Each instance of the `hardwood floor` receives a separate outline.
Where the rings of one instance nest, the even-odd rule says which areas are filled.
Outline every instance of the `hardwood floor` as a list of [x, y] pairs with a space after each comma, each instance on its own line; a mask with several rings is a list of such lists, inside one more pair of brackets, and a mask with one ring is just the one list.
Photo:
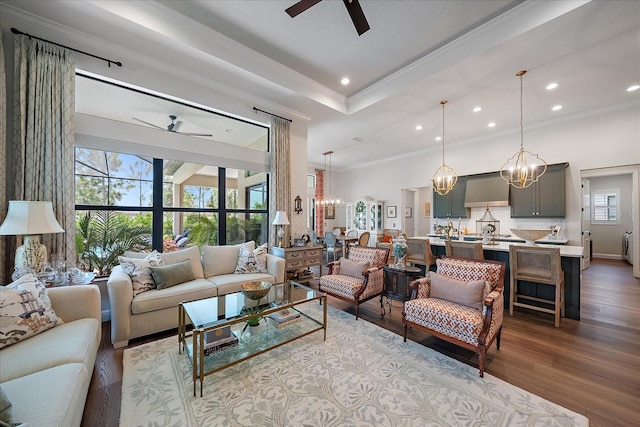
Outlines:
[[[581, 320], [562, 319], [560, 328], [553, 328], [553, 316], [521, 309], [516, 311], [513, 317], [505, 317], [500, 351], [492, 346], [487, 355], [486, 372], [507, 382], [588, 417], [592, 426], [636, 426], [640, 424], [640, 280], [632, 277], [631, 267], [625, 261], [594, 260], [590, 268], [582, 272]], [[98, 354], [82, 422], [83, 426], [115, 426], [119, 423], [123, 349], [113, 349], [110, 340], [110, 323], [106, 321], [103, 325], [102, 343]], [[379, 301], [375, 299], [360, 306], [360, 318], [402, 335], [401, 306], [395, 301], [391, 312], [381, 318]], [[410, 330], [408, 338], [465, 363], [477, 366], [477, 357], [471, 352], [422, 333]], [[330, 297], [330, 304], [353, 314], [353, 306]], [[136, 345], [162, 337], [174, 335], [175, 330], [130, 343]]]

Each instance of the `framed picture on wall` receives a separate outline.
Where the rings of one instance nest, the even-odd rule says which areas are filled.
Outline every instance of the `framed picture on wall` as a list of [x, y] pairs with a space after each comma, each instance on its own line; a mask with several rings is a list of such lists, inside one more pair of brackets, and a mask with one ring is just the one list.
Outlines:
[[412, 208], [410, 207], [405, 207], [405, 218], [411, 218], [412, 216]]
[[430, 217], [431, 212], [430, 207], [430, 202], [425, 202], [424, 205], [424, 216], [425, 218]]
[[325, 218], [328, 219], [335, 219], [335, 206], [331, 205], [327, 205], [329, 206], [325, 207]]
[[396, 213], [396, 206], [387, 206], [387, 218], [395, 218], [397, 214]]

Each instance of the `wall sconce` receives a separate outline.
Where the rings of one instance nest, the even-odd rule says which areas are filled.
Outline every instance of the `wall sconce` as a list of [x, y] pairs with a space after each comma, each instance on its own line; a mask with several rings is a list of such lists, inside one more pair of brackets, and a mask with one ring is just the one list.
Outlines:
[[298, 194], [294, 200], [294, 210], [296, 214], [301, 214], [303, 210], [302, 207], [302, 200]]

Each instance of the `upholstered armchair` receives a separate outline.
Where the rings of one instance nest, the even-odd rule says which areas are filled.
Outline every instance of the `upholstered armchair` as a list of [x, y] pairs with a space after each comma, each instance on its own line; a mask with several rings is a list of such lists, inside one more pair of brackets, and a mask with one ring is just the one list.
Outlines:
[[320, 278], [319, 290], [339, 299], [353, 303], [355, 307], [355, 316], [357, 320], [359, 304], [380, 295], [383, 289], [383, 267], [387, 262], [389, 254], [388, 249], [355, 246], [348, 253], [348, 257], [328, 264], [329, 274]]
[[405, 302], [403, 311], [404, 341], [407, 337], [408, 326], [423, 330], [442, 339], [478, 353], [480, 377], [483, 377], [486, 353], [495, 339], [499, 350], [504, 311], [503, 288], [506, 266], [504, 262], [444, 257], [436, 260], [437, 271], [428, 273], [426, 277], [411, 282], [412, 294], [410, 300]]

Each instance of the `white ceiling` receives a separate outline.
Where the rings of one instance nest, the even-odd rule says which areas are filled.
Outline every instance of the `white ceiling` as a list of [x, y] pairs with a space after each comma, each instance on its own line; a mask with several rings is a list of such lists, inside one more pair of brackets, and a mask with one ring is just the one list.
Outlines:
[[[514, 134], [514, 150], [519, 144], [519, 82], [514, 73], [524, 68], [524, 129], [619, 108], [638, 107], [640, 121], [640, 91], [626, 92], [628, 86], [640, 83], [640, 1], [402, 1], [360, 0], [371, 29], [359, 38], [342, 1], [325, 0], [292, 19], [283, 11], [297, 0], [267, 1], [58, 1], [0, 0], [5, 12], [25, 11], [47, 20], [43, 30], [63, 26], [65, 38], [102, 47], [107, 53], [118, 46], [119, 58], [134, 58], [162, 66], [164, 71], [181, 79], [190, 79], [254, 103], [258, 107], [298, 120], [308, 120], [308, 159], [311, 164], [323, 165], [323, 151], [333, 150], [332, 165], [337, 170], [413, 152], [441, 150], [434, 138], [442, 133], [441, 99], [446, 99], [446, 145], [478, 143], [498, 134]], [[130, 103], [132, 111], [109, 107], [109, 94], [89, 92], [92, 98], [78, 101], [94, 114], [125, 121], [135, 117], [166, 126], [169, 114], [177, 114], [185, 123], [182, 132], [220, 132], [202, 119], [202, 111], [187, 109], [173, 111], [139, 102]], [[341, 86], [340, 79], [346, 76], [352, 80], [350, 86]], [[544, 88], [553, 81], [560, 85], [551, 92]], [[479, 114], [470, 110], [479, 104], [484, 108]], [[564, 107], [558, 112], [550, 110], [556, 103]], [[486, 126], [491, 120], [497, 124], [493, 129]], [[100, 95], [102, 103], [92, 102]]]

